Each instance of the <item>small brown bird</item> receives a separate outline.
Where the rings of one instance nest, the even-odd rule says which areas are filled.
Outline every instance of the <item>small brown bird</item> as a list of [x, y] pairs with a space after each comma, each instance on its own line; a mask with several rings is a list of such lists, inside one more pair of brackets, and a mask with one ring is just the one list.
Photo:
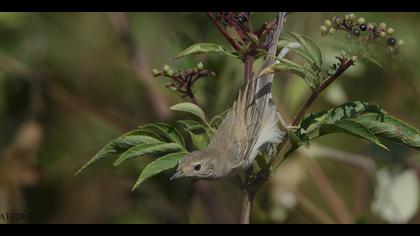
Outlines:
[[270, 99], [265, 98], [261, 103], [257, 102], [259, 92], [256, 91], [258, 77], [248, 82], [245, 87], [240, 93], [237, 100], [220, 125], [214, 134], [211, 141], [206, 149], [195, 151], [180, 160], [177, 171], [171, 178], [172, 179], [183, 177], [193, 177], [203, 179], [216, 179], [235, 175], [242, 171], [247, 169], [252, 163], [260, 150], [265, 144], [272, 143], [279, 143], [284, 136], [284, 132], [279, 129], [277, 113], [275, 107]]
[[[277, 112], [272, 100], [271, 88], [273, 79], [273, 74], [254, 77], [247, 81], [245, 86], [240, 92], [238, 98], [214, 134], [207, 148], [193, 152], [180, 160], [176, 173], [170, 178], [191, 177], [212, 180], [237, 175], [250, 167], [258, 154], [267, 144], [274, 143], [279, 143], [284, 137], [285, 132], [280, 130], [278, 124], [281, 117]], [[262, 69], [274, 63], [279, 35], [283, 28], [283, 23], [286, 13], [280, 11], [277, 15], [276, 29], [267, 39], [270, 45], [268, 51], [268, 55], [264, 61]], [[281, 55], [282, 58], [287, 52]]]

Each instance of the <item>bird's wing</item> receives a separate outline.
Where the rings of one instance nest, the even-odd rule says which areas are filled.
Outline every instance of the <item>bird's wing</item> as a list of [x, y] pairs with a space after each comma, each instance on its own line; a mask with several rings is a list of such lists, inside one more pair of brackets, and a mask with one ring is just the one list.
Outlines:
[[278, 120], [276, 108], [272, 102], [271, 98], [266, 98], [258, 103], [258, 92], [254, 91], [259, 78], [255, 78], [249, 82], [254, 88], [248, 90], [252, 93], [249, 99], [245, 115], [245, 122], [247, 126], [247, 137], [241, 157], [242, 162], [238, 164], [248, 167], [253, 162], [260, 149], [264, 144], [271, 143], [279, 143], [284, 136], [284, 132], [281, 131], [278, 126]]
[[[248, 129], [246, 146], [243, 151], [242, 156], [243, 161], [240, 165], [248, 166], [252, 163], [262, 146], [267, 143], [276, 143], [280, 142], [284, 135], [277, 125], [278, 122], [277, 111], [272, 100], [271, 90], [273, 78], [273, 74], [269, 74], [261, 77], [257, 77], [248, 82], [248, 89], [250, 94], [247, 98], [247, 110], [245, 119]], [[277, 18], [277, 26], [275, 31], [271, 34], [269, 36], [267, 40], [274, 43], [268, 48], [268, 55], [264, 61], [263, 65], [263, 69], [268, 66], [274, 63], [279, 35], [283, 29], [283, 23], [286, 12], [279, 12]]]
[[233, 166], [237, 165], [241, 161], [240, 156], [245, 145], [248, 135], [248, 131], [245, 114], [247, 109], [246, 107], [248, 99], [247, 96], [249, 96], [248, 87], [240, 91], [238, 98], [235, 102], [231, 110], [227, 114], [222, 122], [214, 134], [208, 146], [209, 149], [214, 148], [218, 150], [224, 150], [227, 157]]

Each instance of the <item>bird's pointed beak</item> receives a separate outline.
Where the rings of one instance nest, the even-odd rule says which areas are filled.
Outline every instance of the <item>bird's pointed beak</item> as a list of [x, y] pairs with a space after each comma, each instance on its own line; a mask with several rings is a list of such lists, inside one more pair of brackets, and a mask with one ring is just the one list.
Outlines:
[[180, 171], [178, 171], [173, 175], [172, 176], [170, 179], [171, 180], [173, 180], [184, 176], [182, 172]]

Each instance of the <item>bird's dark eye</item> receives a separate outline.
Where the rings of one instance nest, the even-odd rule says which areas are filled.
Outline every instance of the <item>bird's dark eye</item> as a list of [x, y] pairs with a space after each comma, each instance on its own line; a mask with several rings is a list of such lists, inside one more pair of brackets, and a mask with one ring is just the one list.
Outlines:
[[199, 171], [201, 168], [201, 164], [198, 164], [194, 166], [194, 170], [197, 171]]

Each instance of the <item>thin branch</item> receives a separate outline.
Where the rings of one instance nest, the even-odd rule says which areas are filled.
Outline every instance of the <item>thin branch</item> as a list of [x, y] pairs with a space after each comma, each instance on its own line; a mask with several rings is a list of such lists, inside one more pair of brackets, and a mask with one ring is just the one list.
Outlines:
[[299, 152], [309, 157], [316, 158], [328, 158], [337, 161], [343, 162], [360, 167], [357, 171], [355, 178], [354, 205], [354, 214], [359, 217], [367, 207], [367, 201], [368, 193], [367, 186], [370, 179], [371, 183], [376, 181], [376, 176], [377, 168], [374, 162], [370, 158], [357, 154], [350, 153], [345, 151], [334, 149], [335, 148], [326, 147], [316, 144], [311, 144], [311, 149], [300, 149]]
[[10, 74], [18, 76], [28, 80], [29, 82], [36, 83], [45, 84], [48, 94], [56, 100], [77, 111], [83, 113], [92, 115], [105, 121], [114, 127], [121, 130], [128, 130], [136, 126], [136, 122], [123, 119], [109, 112], [99, 109], [88, 101], [70, 92], [52, 79], [46, 74], [35, 70], [18, 60], [4, 53], [0, 53], [0, 69]]
[[252, 211], [253, 200], [254, 196], [254, 192], [247, 189], [244, 189], [243, 192], [243, 199], [242, 206], [240, 223], [243, 224], [250, 224], [250, 218]]
[[297, 199], [300, 204], [306, 211], [311, 213], [314, 217], [317, 220], [321, 223], [326, 224], [334, 224], [335, 222], [329, 215], [320, 208], [313, 202], [302, 193], [298, 191], [296, 191], [295, 195]]
[[235, 41], [227, 32], [218, 22], [218, 21], [213, 14], [214, 13], [208, 12], [207, 13], [208, 16], [212, 22], [216, 27], [223, 35], [225, 38], [237, 52], [238, 51], [242, 48], [235, 42]]
[[248, 54], [245, 58], [244, 75], [244, 80], [246, 81], [250, 81], [252, 78], [252, 69], [254, 61], [254, 57], [249, 55]]
[[[311, 95], [303, 106], [300, 110], [298, 114], [295, 118], [292, 123], [293, 126], [298, 126], [306, 114], [311, 105], [312, 105], [317, 98], [320, 93], [324, 90], [333, 82], [346, 71], [349, 67], [353, 65], [355, 63], [351, 60], [348, 60], [343, 63], [340, 66], [333, 75], [324, 82], [317, 90], [313, 91]], [[279, 153], [287, 142], [288, 141], [288, 137], [287, 132], [281, 143], [280, 142], [277, 148], [277, 153]], [[272, 165], [276, 160], [276, 158], [274, 158], [270, 160], [269, 164]]]
[[349, 224], [353, 223], [353, 217], [350, 211], [343, 202], [341, 197], [339, 196], [323, 171], [316, 161], [311, 160], [306, 157], [306, 162], [309, 168], [309, 172], [312, 177], [312, 180], [315, 182], [316, 186], [325, 199], [330, 208], [335, 215], [337, 219], [340, 223]]
[[367, 210], [369, 206], [369, 187], [368, 181], [369, 183], [369, 178], [368, 174], [365, 170], [361, 169], [359, 169], [356, 174], [354, 182], [355, 183], [354, 198], [353, 196], [354, 202], [353, 206], [354, 208], [354, 214], [356, 217], [360, 217]]
[[139, 47], [130, 32], [129, 29], [126, 13], [116, 12], [110, 14], [110, 18], [115, 30], [119, 36], [122, 44], [126, 49], [132, 70], [133, 70], [137, 77], [145, 86], [149, 95], [149, 100], [152, 105], [152, 108], [160, 119], [164, 119], [169, 118], [171, 114], [170, 111], [169, 106], [165, 98], [159, 92], [156, 86], [153, 82], [153, 77], [151, 73], [151, 69], [143, 53], [141, 53]]
[[374, 182], [376, 176], [377, 168], [374, 162], [369, 158], [365, 156], [344, 151], [328, 147], [317, 144], [311, 144], [311, 149], [299, 149], [298, 152], [306, 156], [319, 159], [323, 158], [325, 159], [329, 159], [342, 162], [360, 167], [366, 171]]
[[245, 171], [245, 180], [243, 184], [241, 189], [243, 198], [242, 205], [240, 223], [243, 224], [249, 224], [250, 222], [253, 204], [254, 194], [255, 196], [256, 190], [253, 184], [253, 167], [249, 168]]

